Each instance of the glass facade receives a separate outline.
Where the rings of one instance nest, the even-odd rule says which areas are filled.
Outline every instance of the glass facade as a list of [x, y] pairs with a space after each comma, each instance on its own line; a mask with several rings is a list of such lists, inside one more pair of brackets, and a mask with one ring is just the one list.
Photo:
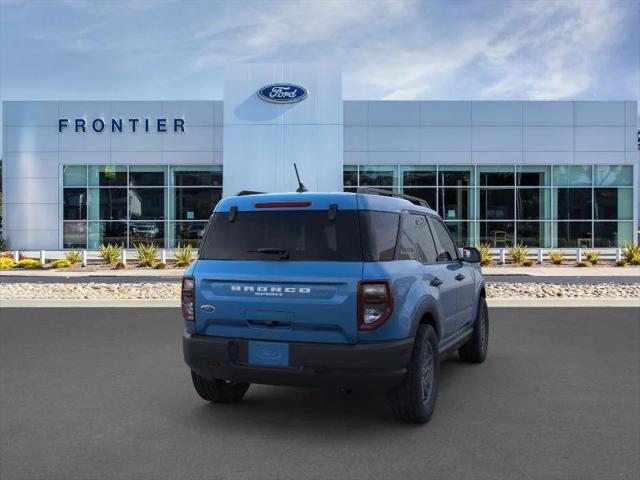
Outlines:
[[63, 247], [97, 249], [101, 243], [116, 243], [131, 249], [137, 243], [154, 243], [160, 247], [169, 248], [188, 243], [198, 247], [211, 211], [222, 195], [222, 167], [209, 165], [196, 166], [124, 165], [69, 165], [63, 167]]
[[344, 191], [354, 191], [361, 187], [387, 188], [424, 199], [442, 216], [459, 245], [474, 245], [480, 242], [488, 243], [496, 249], [519, 243], [532, 247], [557, 248], [601, 248], [616, 247], [633, 241], [633, 171], [630, 165], [377, 165], [344, 165]]

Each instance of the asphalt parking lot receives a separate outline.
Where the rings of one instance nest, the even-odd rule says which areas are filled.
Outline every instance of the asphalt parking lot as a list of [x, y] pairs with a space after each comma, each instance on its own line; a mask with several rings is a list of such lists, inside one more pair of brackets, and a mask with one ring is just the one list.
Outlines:
[[493, 308], [489, 357], [483, 365], [461, 364], [454, 356], [442, 364], [439, 402], [432, 422], [425, 427], [396, 423], [381, 396], [259, 386], [252, 386], [242, 404], [233, 406], [210, 405], [196, 397], [181, 357], [181, 322], [178, 309], [18, 309], [0, 308], [0, 479], [86, 479], [315, 478], [319, 479], [410, 478], [527, 479], [531, 478], [594, 479], [640, 478], [640, 309], [620, 308], [521, 309]]

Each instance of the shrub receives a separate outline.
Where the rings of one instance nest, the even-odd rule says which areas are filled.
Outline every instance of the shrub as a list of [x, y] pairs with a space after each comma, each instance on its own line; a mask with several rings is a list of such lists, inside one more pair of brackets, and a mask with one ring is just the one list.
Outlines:
[[66, 253], [65, 258], [71, 265], [78, 263], [81, 261], [81, 256], [79, 252], [75, 251], [71, 251]]
[[158, 269], [166, 269], [167, 266], [166, 263], [160, 262], [153, 268]]
[[527, 247], [520, 244], [514, 244], [513, 246], [509, 247], [508, 252], [508, 257], [515, 263], [519, 265], [523, 263], [527, 259], [528, 251]]
[[627, 263], [625, 259], [620, 259], [615, 262], [616, 266], [621, 267], [627, 266], [626, 265]]
[[144, 243], [140, 243], [135, 246], [139, 260], [137, 264], [141, 267], [152, 267], [154, 262], [157, 260], [158, 252], [158, 248], [155, 244], [151, 243], [147, 244]]
[[557, 251], [549, 251], [548, 255], [551, 262], [555, 265], [561, 265], [564, 258], [564, 251], [560, 250], [555, 250]]
[[596, 251], [585, 251], [584, 255], [587, 261], [594, 265], [598, 263], [600, 257], [600, 253]]
[[99, 255], [106, 263], [110, 265], [117, 261], [121, 254], [122, 247], [116, 244], [101, 244], [99, 247]]
[[118, 262], [115, 266], [114, 268], [117, 270], [123, 270], [127, 268], [125, 263], [121, 262]]
[[490, 265], [492, 260], [490, 253], [491, 244], [487, 242], [488, 243], [481, 243], [476, 246], [480, 254], [480, 262], [481, 266], [486, 266]]
[[640, 265], [640, 244], [632, 244], [628, 243], [621, 249], [622, 256], [628, 264], [635, 265]]
[[17, 266], [21, 268], [39, 268], [43, 267], [39, 260], [35, 259], [28, 258], [24, 259], [23, 259], [18, 262]]
[[6, 245], [2, 234], [0, 232], [0, 250], [4, 250], [6, 247]]
[[182, 246], [179, 244], [175, 251], [176, 265], [178, 267], [186, 267], [190, 265], [193, 260], [193, 253], [192, 246], [189, 244]]
[[527, 259], [522, 262], [522, 265], [526, 267], [530, 267], [534, 265], [534, 261], [530, 259]]
[[51, 263], [50, 266], [52, 268], [67, 268], [71, 266], [72, 264], [71, 262], [65, 259], [60, 259]]
[[0, 260], [0, 269], [6, 269], [13, 268], [15, 264], [13, 258], [1, 257]]
[[585, 267], [589, 267], [589, 263], [588, 262], [583, 260], [576, 263], [576, 266], [579, 267], [583, 268]]
[[[0, 254], [0, 257], [12, 258], [12, 260], [14, 256], [14, 252], [10, 251], [5, 251]], [[23, 260], [27, 258], [22, 252], [18, 251], [18, 258], [19, 260]]]

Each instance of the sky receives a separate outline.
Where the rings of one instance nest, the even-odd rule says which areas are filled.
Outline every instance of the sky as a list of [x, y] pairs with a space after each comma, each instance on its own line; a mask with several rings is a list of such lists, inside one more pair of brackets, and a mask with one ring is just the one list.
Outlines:
[[222, 99], [222, 71], [227, 62], [328, 62], [342, 64], [344, 99], [488, 99], [559, 100], [564, 99], [637, 100], [640, 96], [640, 0], [476, 1], [451, 0], [439, 1], [370, 0], [348, 1], [320, 0], [292, 1], [215, 1], [0, 0], [0, 100], [34, 99], [69, 100], [97, 99]]

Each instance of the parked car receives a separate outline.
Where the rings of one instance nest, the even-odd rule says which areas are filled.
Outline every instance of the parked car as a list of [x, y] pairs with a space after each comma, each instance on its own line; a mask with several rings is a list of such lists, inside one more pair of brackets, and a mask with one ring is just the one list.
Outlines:
[[218, 403], [239, 402], [252, 383], [282, 385], [373, 389], [386, 393], [394, 414], [401, 420], [424, 423], [431, 418], [437, 399], [440, 358], [456, 349], [464, 362], [483, 363], [487, 352], [489, 323], [484, 284], [479, 265], [480, 255], [474, 247], [458, 250], [443, 220], [420, 199], [371, 188], [363, 193], [306, 193], [253, 195], [225, 198], [218, 203], [208, 225], [197, 261], [186, 271], [182, 285], [182, 311], [186, 326], [183, 341], [184, 358], [190, 369], [195, 390], [203, 399]]
[[189, 226], [186, 232], [185, 237], [189, 239], [201, 239], [204, 233], [206, 225], [205, 223], [194, 223]]

